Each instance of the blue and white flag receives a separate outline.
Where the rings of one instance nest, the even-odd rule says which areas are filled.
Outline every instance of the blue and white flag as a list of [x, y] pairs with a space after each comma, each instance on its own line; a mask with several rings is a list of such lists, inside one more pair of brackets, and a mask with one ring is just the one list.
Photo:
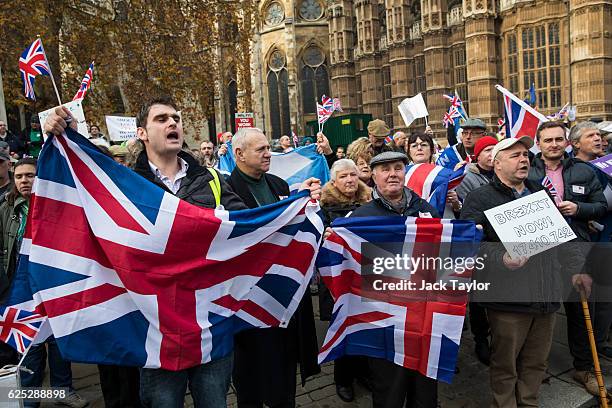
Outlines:
[[[278, 176], [287, 182], [292, 192], [297, 190], [303, 181], [311, 177], [315, 177], [319, 179], [323, 185], [330, 180], [329, 168], [325, 157], [316, 151], [316, 144], [312, 144], [308, 146], [299, 147], [287, 153], [272, 153], [269, 173]], [[219, 170], [224, 174], [230, 174], [235, 167], [235, 159], [231, 150], [231, 144], [228, 142], [228, 153], [220, 157], [219, 164]]]

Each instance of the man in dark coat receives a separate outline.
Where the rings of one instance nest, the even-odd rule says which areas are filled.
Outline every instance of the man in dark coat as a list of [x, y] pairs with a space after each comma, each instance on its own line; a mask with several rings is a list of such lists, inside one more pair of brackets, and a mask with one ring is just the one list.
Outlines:
[[501, 243], [500, 238], [484, 214], [484, 211], [543, 190], [542, 184], [528, 181], [529, 166], [528, 149], [533, 146], [533, 140], [527, 136], [505, 139], [496, 144], [492, 152], [495, 175], [492, 182], [467, 194], [461, 215], [462, 219], [472, 220], [483, 227], [484, 240], [481, 244], [481, 257], [485, 258], [483, 270], [475, 270], [475, 280], [490, 282], [490, 289], [483, 296], [487, 297], [486, 309], [491, 331], [490, 382], [493, 396], [492, 407], [538, 406], [538, 393], [546, 371], [548, 356], [551, 347], [555, 318], [555, 311], [559, 309], [564, 281], [560, 275], [561, 255], [568, 275], [567, 281], [577, 282], [579, 276], [588, 290], [590, 279], [585, 275], [578, 275], [585, 258], [571, 247], [554, 248], [527, 258], [512, 258]]
[[[269, 408], [295, 407], [296, 376], [297, 364], [299, 363], [303, 385], [308, 376], [314, 375], [320, 371], [317, 361], [317, 344], [311, 296], [307, 290], [287, 328], [251, 329], [235, 335], [233, 384], [236, 388], [238, 404], [240, 408], [262, 407], [265, 403]], [[288, 184], [280, 178], [268, 173], [271, 155], [269, 141], [260, 129], [252, 128], [239, 130], [232, 140], [232, 146], [236, 162], [236, 167], [228, 179], [229, 184], [249, 208], [255, 208], [276, 202], [290, 195]], [[321, 188], [319, 180], [312, 178], [303, 183], [301, 189], [310, 189], [312, 199], [319, 199]]]
[[[383, 216], [439, 217], [436, 209], [408, 188], [404, 187], [405, 167], [408, 162], [408, 158], [404, 153], [387, 151], [377, 155], [371, 160], [370, 164], [375, 185], [373, 193], [373, 200], [361, 206], [351, 213], [349, 217]], [[424, 376], [416, 371], [405, 368], [385, 359], [377, 358], [368, 358], [371, 379], [373, 407], [378, 408], [406, 408], [437, 408], [437, 381]]]

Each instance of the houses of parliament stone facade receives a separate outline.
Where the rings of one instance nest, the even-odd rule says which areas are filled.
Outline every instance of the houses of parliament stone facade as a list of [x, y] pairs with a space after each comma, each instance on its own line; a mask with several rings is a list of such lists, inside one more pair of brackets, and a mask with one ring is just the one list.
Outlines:
[[441, 120], [449, 104], [441, 95], [456, 90], [464, 101], [470, 116], [482, 118], [492, 126], [503, 113], [502, 98], [493, 85], [501, 84], [522, 98], [526, 97], [531, 83], [535, 83], [538, 110], [546, 114], [553, 113], [567, 103], [577, 106], [577, 119], [593, 118], [612, 119], [612, 0], [334, 0], [258, 0], [259, 23], [251, 47], [251, 77], [253, 109], [256, 113], [256, 123], [273, 138], [292, 131], [304, 134], [306, 121], [316, 118], [315, 98], [323, 94], [340, 98], [345, 112], [371, 113], [373, 117], [384, 119], [394, 130], [406, 127], [396, 107], [402, 99], [423, 92], [430, 114], [430, 123], [440, 137], [443, 133]]

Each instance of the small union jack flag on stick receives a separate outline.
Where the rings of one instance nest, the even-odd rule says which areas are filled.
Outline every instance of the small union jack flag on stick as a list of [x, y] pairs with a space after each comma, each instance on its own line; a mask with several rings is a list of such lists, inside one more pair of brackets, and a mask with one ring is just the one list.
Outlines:
[[13, 307], [6, 307], [0, 315], [0, 341], [5, 343], [16, 349], [19, 353], [23, 354], [27, 350], [39, 331], [42, 324], [46, 318], [36, 313], [23, 310]]
[[73, 99], [73, 101], [84, 98], [87, 92], [90, 87], [93, 76], [94, 63], [93, 60], [85, 74], [85, 75], [82, 80], [80, 87], [78, 91], [75, 95]]
[[28, 48], [26, 48], [19, 59], [19, 68], [24, 84], [24, 92], [26, 97], [35, 101], [34, 85], [35, 77], [38, 75], [50, 75], [50, 68], [43, 48], [41, 39], [37, 38]]
[[553, 198], [557, 197], [558, 193], [552, 181], [549, 176], [545, 176], [542, 181], [541, 183], [549, 192]]

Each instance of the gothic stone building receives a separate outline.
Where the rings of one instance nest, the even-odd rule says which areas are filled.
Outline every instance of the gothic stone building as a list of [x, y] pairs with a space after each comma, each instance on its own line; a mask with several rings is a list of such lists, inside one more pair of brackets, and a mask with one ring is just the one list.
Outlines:
[[[422, 0], [418, 2], [407, 0], [258, 0], [259, 24], [251, 48], [253, 103], [257, 125], [264, 128], [269, 136], [278, 137], [293, 130], [302, 135], [306, 121], [316, 118], [315, 100], [324, 93], [341, 99], [345, 111], [370, 113], [396, 129], [405, 127], [396, 107], [402, 99], [422, 92], [427, 102], [431, 125], [440, 137], [443, 133], [441, 120], [449, 104], [441, 95], [456, 90], [464, 101], [471, 117], [480, 117], [493, 126], [503, 112], [502, 99], [494, 84], [501, 84], [522, 98], [527, 97], [530, 84], [535, 83], [538, 110], [546, 114], [559, 110], [566, 103], [577, 105], [577, 119], [596, 117], [612, 120], [612, 42], [610, 31], [612, 24], [612, 0]], [[423, 126], [422, 119], [412, 126]]]

